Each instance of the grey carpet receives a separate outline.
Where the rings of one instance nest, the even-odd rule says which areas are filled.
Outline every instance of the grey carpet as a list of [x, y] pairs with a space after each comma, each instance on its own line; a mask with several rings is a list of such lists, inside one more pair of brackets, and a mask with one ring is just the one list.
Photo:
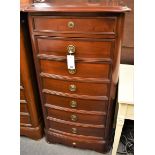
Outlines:
[[[45, 138], [43, 138], [37, 141], [33, 140], [30, 139], [25, 137], [21, 137], [20, 140], [20, 155], [103, 155], [103, 154], [95, 152], [96, 151], [85, 150], [69, 147], [58, 144], [48, 144], [45, 140]], [[106, 155], [111, 155], [110, 151], [109, 153], [105, 154]]]

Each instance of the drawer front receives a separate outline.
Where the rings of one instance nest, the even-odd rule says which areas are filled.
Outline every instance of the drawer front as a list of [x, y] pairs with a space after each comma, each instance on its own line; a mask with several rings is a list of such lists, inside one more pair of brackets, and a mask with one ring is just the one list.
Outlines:
[[59, 134], [52, 132], [48, 132], [48, 138], [49, 142], [56, 143], [64, 144], [69, 146], [85, 149], [89, 149], [101, 152], [104, 152], [104, 148], [106, 150], [105, 142], [103, 141], [95, 140], [85, 139], [78, 136], [74, 136], [66, 135]]
[[20, 103], [20, 112], [28, 112], [27, 105], [24, 103]]
[[78, 57], [85, 58], [111, 58], [112, 56], [112, 52], [114, 45], [114, 40], [104, 40], [96, 41], [92, 39], [87, 40], [75, 39], [61, 39], [63, 40], [52, 38], [39, 38], [37, 39], [38, 43], [39, 54], [43, 54], [59, 56], [66, 56], [68, 53], [68, 47], [69, 45], [73, 45], [75, 49], [75, 58], [80, 58]]
[[51, 61], [45, 60], [41, 60], [40, 62], [41, 68], [41, 72], [52, 74], [64, 76], [78, 77], [87, 78], [102, 78], [109, 79], [110, 77], [110, 64], [104, 64], [86, 63], [76, 63], [76, 73], [74, 74], [70, 74], [67, 68], [67, 62]]
[[30, 124], [30, 117], [27, 115], [20, 115], [20, 123], [29, 124]]
[[73, 82], [60, 80], [45, 78], [42, 79], [43, 87], [43, 88], [56, 91], [60, 92], [83, 95], [101, 96], [107, 96], [108, 94], [108, 84], [101, 83], [93, 84], [95, 83], [81, 82]]
[[23, 90], [20, 90], [20, 100], [26, 100], [25, 95]]
[[80, 113], [75, 113], [68, 111], [60, 110], [52, 108], [47, 108], [47, 115], [53, 118], [55, 118], [63, 120], [68, 121], [79, 123], [92, 124], [101, 125], [105, 123], [105, 115], [86, 114]]
[[33, 18], [34, 31], [52, 32], [71, 33], [79, 33], [83, 32], [86, 33], [99, 34], [102, 32], [108, 34], [114, 34], [116, 30], [116, 17], [104, 17], [96, 18], [98, 17], [86, 18], [78, 18], [70, 17], [72, 18], [58, 17], [54, 18], [50, 16], [38, 16], [34, 17]]
[[104, 128], [98, 128], [88, 127], [84, 127], [73, 125], [62, 123], [57, 122], [53, 121], [48, 121], [49, 127], [49, 128], [57, 130], [64, 132], [65, 132], [77, 135], [93, 136], [96, 137], [104, 137], [105, 132]]
[[54, 95], [45, 94], [44, 99], [45, 97], [45, 103], [47, 103], [53, 105], [59, 106], [61, 107], [75, 109], [79, 110], [96, 111], [105, 112], [107, 109], [107, 101], [101, 100], [103, 101], [97, 100], [88, 100], [75, 98], [65, 97]]

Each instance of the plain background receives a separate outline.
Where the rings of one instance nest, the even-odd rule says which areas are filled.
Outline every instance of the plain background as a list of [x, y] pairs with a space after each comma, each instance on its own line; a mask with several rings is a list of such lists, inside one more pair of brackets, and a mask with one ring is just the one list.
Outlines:
[[[135, 155], [150, 155], [154, 154], [155, 134], [155, 99], [154, 101], [155, 93], [155, 28], [155, 1], [151, 0], [135, 0], [134, 14], [135, 12], [134, 21], [135, 25], [134, 30], [135, 31], [134, 38], [135, 51], [134, 60], [135, 67], [134, 76], [134, 92], [135, 114]], [[0, 68], [0, 143], [0, 155], [9, 155], [11, 154], [16, 155], [20, 155], [20, 121], [19, 116], [20, 106], [19, 102], [20, 78], [20, 27], [19, 21], [20, 17], [20, 1], [16, 0], [12, 1], [5, 1], [0, 1]]]

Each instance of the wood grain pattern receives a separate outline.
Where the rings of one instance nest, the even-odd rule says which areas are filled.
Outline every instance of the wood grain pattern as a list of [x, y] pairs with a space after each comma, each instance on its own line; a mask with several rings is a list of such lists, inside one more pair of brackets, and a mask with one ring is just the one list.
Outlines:
[[[81, 95], [98, 96], [108, 96], [108, 93], [109, 85], [104, 83], [95, 83], [95, 80], [94, 83], [88, 83], [90, 84], [83, 82], [75, 82], [74, 80], [74, 82], [59, 80], [56, 79], [42, 78], [42, 85], [44, 89], [53, 90], [59, 92], [74, 94], [77, 93], [75, 94]], [[76, 89], [75, 91], [71, 91], [70, 88], [71, 85], [73, 85], [77, 88]], [[87, 88], [87, 89], [84, 88], [88, 87]], [[95, 88], [97, 89], [92, 89]]]
[[[48, 94], [45, 94], [45, 103], [48, 104], [62, 107], [66, 108], [70, 108], [78, 110], [85, 110], [91, 112], [91, 111], [106, 112], [107, 108], [108, 101], [106, 100], [97, 100], [83, 99], [67, 97], [60, 96]], [[77, 105], [75, 108], [71, 107], [71, 101], [75, 101]]]
[[[96, 12], [108, 12], [121, 13], [126, 12], [131, 10], [124, 4], [122, 0], [111, 0], [113, 1], [105, 0], [80, 0], [76, 1], [68, 0], [47, 0], [43, 3], [35, 3], [31, 5], [27, 5], [29, 6], [23, 11], [28, 12]], [[45, 4], [47, 5], [42, 5]], [[71, 5], [68, 5], [69, 4]]]

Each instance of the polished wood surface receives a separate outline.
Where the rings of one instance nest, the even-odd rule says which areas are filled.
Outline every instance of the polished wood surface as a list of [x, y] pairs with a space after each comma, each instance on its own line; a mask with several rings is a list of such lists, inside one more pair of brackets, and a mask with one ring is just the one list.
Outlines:
[[32, 12], [119, 12], [117, 13], [129, 11], [131, 10], [124, 4], [122, 0], [111, 0], [113, 1], [106, 0], [43, 0], [43, 4], [41, 1], [42, 0], [38, 0], [38, 2], [28, 5], [26, 9], [25, 7], [25, 11]]
[[124, 37], [122, 45], [121, 62], [123, 64], [129, 64], [133, 65], [134, 63], [134, 0], [124, 0], [127, 5], [131, 8], [131, 11], [128, 13], [126, 15], [124, 27]]
[[39, 106], [40, 102], [38, 89], [37, 85], [36, 80], [33, 61], [31, 53], [31, 49], [30, 42], [27, 29], [25, 14], [21, 13], [20, 33], [20, 82], [21, 86], [20, 87], [20, 134], [26, 136], [27, 136], [33, 139], [40, 139], [42, 136], [43, 135], [41, 115]]
[[[44, 115], [46, 139], [48, 142], [64, 144], [70, 146], [88, 149], [92, 149], [99, 152], [106, 152], [110, 149], [110, 145], [112, 136], [112, 127], [117, 85], [118, 81], [118, 75], [120, 60], [122, 38], [123, 36], [124, 16], [124, 12], [129, 11], [128, 7], [123, 7], [123, 4], [119, 5], [118, 1], [116, 2], [78, 0], [80, 1], [46, 1], [42, 3], [35, 3], [25, 11], [29, 11], [29, 26], [33, 50], [33, 55], [37, 74], [37, 78], [42, 102], [42, 107]], [[67, 47], [72, 44], [75, 48], [75, 60], [76, 72], [72, 73], [67, 69], [67, 62], [66, 57], [68, 53]]]

